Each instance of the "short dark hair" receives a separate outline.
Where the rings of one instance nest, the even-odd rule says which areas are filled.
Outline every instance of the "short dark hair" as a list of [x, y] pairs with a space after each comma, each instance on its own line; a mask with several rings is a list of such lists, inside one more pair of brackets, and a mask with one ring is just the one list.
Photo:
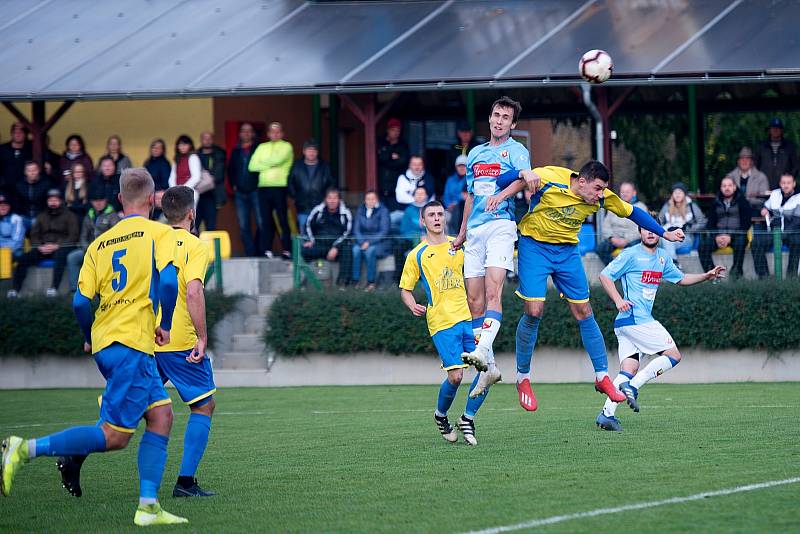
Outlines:
[[409, 158], [409, 162], [413, 159], [418, 158], [422, 160], [424, 165], [424, 157], [420, 154], [418, 154], [414, 153], [416, 154], [411, 154]]
[[332, 186], [334, 187], [330, 187], [325, 190], [325, 197], [327, 197], [327, 195], [331, 193], [336, 193], [341, 199], [341, 192], [338, 187]]
[[443, 204], [439, 201], [437, 200], [433, 200], [428, 202], [421, 208], [420, 215], [422, 217], [424, 217], [427, 209], [433, 207], [440, 207], [444, 208]]
[[68, 149], [69, 145], [72, 140], [76, 140], [80, 145], [81, 152], [85, 152], [85, 143], [83, 139], [80, 135], [76, 134], [70, 134], [66, 139], [65, 143], [65, 147]]
[[590, 182], [599, 179], [605, 182], [610, 182], [610, 175], [608, 170], [604, 164], [596, 160], [591, 160], [583, 165], [578, 173], [578, 177], [581, 177]]
[[194, 207], [194, 191], [186, 186], [180, 185], [168, 188], [165, 192], [161, 199], [162, 211], [170, 224], [176, 224], [182, 221], [186, 216]]
[[512, 122], [516, 123], [522, 110], [521, 104], [507, 96], [502, 96], [502, 97], [494, 101], [490, 109], [490, 116], [496, 106], [507, 108], [511, 108], [513, 111], [513, 115]]
[[28, 160], [24, 163], [24, 167], [26, 167], [30, 165], [35, 165], [38, 167], [40, 166], [38, 162], [34, 160]]

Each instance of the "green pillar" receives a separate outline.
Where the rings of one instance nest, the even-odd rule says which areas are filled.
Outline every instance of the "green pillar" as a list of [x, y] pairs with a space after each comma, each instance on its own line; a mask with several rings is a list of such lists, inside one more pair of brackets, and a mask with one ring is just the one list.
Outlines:
[[[779, 226], [772, 227], [773, 243], [774, 276], [777, 280], [781, 280], [783, 278], [782, 267], [782, 239], [781, 230]], [[778, 223], [781, 221], [773, 221]]]
[[474, 90], [470, 89], [466, 91], [465, 99], [466, 103], [467, 119], [473, 130], [473, 133], [475, 130], [475, 125], [476, 121], [475, 114], [475, 97]]
[[337, 181], [339, 178], [339, 125], [338, 121], [339, 103], [338, 95], [330, 94], [329, 99], [328, 117], [329, 121], [329, 147], [328, 156], [331, 170], [334, 177]]
[[321, 137], [321, 118], [320, 95], [315, 93], [312, 97], [312, 137], [319, 142]]
[[698, 192], [700, 184], [700, 159], [699, 155], [702, 150], [702, 141], [699, 137], [699, 125], [697, 109], [697, 102], [696, 87], [693, 85], [688, 85], [688, 92], [689, 135], [690, 141], [690, 189]]

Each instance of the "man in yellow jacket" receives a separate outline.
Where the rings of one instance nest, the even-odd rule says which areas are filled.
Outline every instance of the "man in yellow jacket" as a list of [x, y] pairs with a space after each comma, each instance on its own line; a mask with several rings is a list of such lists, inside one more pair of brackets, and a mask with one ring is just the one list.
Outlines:
[[275, 230], [273, 211], [276, 213], [280, 227], [280, 235], [282, 247], [282, 258], [291, 260], [291, 239], [287, 211], [287, 189], [288, 177], [294, 157], [293, 146], [283, 139], [283, 129], [281, 124], [275, 121], [269, 125], [268, 134], [269, 141], [259, 145], [250, 160], [248, 167], [249, 172], [259, 172], [259, 201], [264, 230], [262, 238], [262, 246], [267, 257], [273, 257], [272, 247]]

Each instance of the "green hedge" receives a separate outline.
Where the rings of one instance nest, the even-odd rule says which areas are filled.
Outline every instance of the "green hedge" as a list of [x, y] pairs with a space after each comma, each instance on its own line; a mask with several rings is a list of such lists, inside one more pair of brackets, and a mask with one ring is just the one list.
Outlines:
[[[35, 297], [10, 300], [0, 298], [0, 355], [30, 356], [47, 355], [80, 356], [84, 355], [82, 348], [83, 340], [76, 320], [72, 311], [70, 298], [53, 298]], [[208, 330], [212, 330], [214, 324], [234, 308], [236, 297], [225, 296], [212, 292], [206, 292]]]
[[[424, 318], [414, 318], [401, 303], [398, 291], [368, 293], [349, 291], [320, 292], [311, 290], [295, 290], [279, 297], [269, 312], [265, 340], [278, 354], [292, 356], [315, 352], [337, 354], [371, 351], [383, 351], [394, 354], [407, 353], [434, 354]], [[706, 283], [690, 287], [679, 287], [667, 284], [660, 289], [653, 313], [670, 332], [680, 347], [696, 347], [708, 349], [754, 349], [772, 352], [798, 348], [800, 344], [800, 283], [793, 281], [745, 281], [715, 285]], [[539, 330], [539, 345], [574, 348], [581, 346], [578, 328], [566, 305], [554, 291], [548, 297], [542, 324]], [[509, 288], [504, 297], [504, 324], [495, 343], [495, 351], [513, 353], [516, 324], [522, 311], [522, 304]], [[609, 347], [616, 345], [612, 327], [616, 311], [600, 287], [593, 287], [591, 302]]]

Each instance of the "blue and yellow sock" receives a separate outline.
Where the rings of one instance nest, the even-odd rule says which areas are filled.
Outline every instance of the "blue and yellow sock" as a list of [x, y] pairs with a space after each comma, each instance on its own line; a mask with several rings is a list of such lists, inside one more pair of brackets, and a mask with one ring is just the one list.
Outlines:
[[146, 430], [141, 440], [138, 453], [138, 465], [140, 481], [140, 505], [152, 504], [157, 502], [157, 494], [163, 475], [167, 458], [168, 437]]
[[519, 320], [516, 332], [516, 351], [517, 375], [517, 383], [526, 378], [530, 380], [530, 371], [532, 359], [538, 335], [538, 329], [541, 318], [523, 313]]
[[[477, 412], [485, 400], [488, 394], [489, 388], [488, 388], [481, 394], [474, 398], [468, 398], [464, 414], [470, 419], [474, 418]], [[469, 389], [470, 393], [474, 389], [478, 382], [481, 373], [477, 373]]]
[[184, 436], [184, 447], [182, 460], [179, 475], [181, 477], [194, 477], [198, 466], [204, 454], [208, 442], [211, 424], [211, 418], [205, 414], [195, 413], [191, 413]]
[[583, 344], [592, 362], [597, 380], [601, 380], [607, 373], [608, 368], [605, 344], [603, 336], [595, 319], [593, 314], [586, 318], [578, 322]]
[[446, 415], [454, 400], [459, 386], [458, 385], [454, 385], [446, 378], [441, 385], [439, 390], [436, 413], [437, 416], [442, 417]]
[[82, 426], [67, 429], [63, 431], [40, 438], [28, 440], [29, 457], [33, 458], [37, 456], [64, 456], [75, 455], [84, 456], [96, 452], [102, 452], [106, 450], [106, 440], [102, 429], [96, 426]]

